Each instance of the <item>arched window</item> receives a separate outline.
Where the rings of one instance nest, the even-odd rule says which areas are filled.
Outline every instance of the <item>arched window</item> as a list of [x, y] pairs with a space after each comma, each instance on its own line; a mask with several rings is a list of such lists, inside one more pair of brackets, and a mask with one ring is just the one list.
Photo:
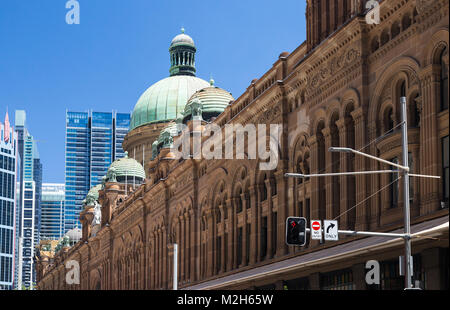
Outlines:
[[445, 60], [446, 55], [447, 57], [447, 48], [445, 48], [442, 52], [440, 57], [441, 65], [440, 90], [441, 88], [441, 111], [449, 109], [448, 108], [448, 99], [449, 101], [448, 94], [448, 69]]
[[406, 97], [406, 83], [407, 82], [403, 81], [402, 82], [400, 85], [400, 97]]
[[237, 213], [241, 213], [243, 209], [242, 193], [242, 189], [241, 188], [238, 194], [237, 201]]
[[391, 28], [391, 37], [392, 39], [396, 37], [400, 32], [400, 27], [398, 22], [394, 22]]
[[264, 179], [262, 185], [261, 201], [266, 201], [267, 199], [267, 185], [266, 183], [267, 177], [265, 174]]
[[402, 29], [403, 31], [409, 28], [411, 24], [411, 18], [407, 15], [405, 15], [402, 20]]
[[373, 53], [374, 52], [377, 50], [378, 50], [379, 46], [379, 41], [378, 37], [374, 37], [372, 41], [371, 48]]
[[409, 118], [408, 123], [409, 127], [419, 127], [420, 125], [420, 111], [419, 113], [420, 97], [418, 93], [412, 96], [411, 97], [410, 102], [408, 110], [409, 110]]
[[389, 34], [388, 29], [385, 29], [382, 34], [380, 39], [381, 43], [381, 46], [385, 45], [389, 40]]
[[[299, 158], [296, 166], [296, 172], [299, 174], [303, 174], [302, 166], [302, 162], [301, 158]], [[299, 184], [299, 185], [303, 183], [303, 178], [297, 178], [297, 184]]]
[[394, 121], [393, 108], [391, 107], [389, 107], [385, 110], [383, 119], [384, 127], [384, 133], [382, 134], [386, 134], [387, 133], [394, 128]]

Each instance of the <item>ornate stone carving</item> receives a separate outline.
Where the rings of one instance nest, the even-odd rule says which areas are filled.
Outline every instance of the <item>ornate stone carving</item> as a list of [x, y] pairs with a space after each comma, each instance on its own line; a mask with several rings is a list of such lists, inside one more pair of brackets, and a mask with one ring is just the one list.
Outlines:
[[92, 226], [100, 225], [101, 223], [101, 206], [96, 200], [94, 203], [94, 218], [92, 224]]
[[336, 75], [339, 71], [348, 66], [352, 64], [360, 58], [361, 54], [359, 50], [353, 47], [351, 47], [345, 52], [335, 57], [325, 64], [318, 69], [317, 73], [310, 78], [309, 85], [314, 88], [318, 87], [320, 84], [329, 78]]
[[107, 182], [117, 182], [116, 176], [117, 177], [116, 169], [114, 167], [110, 167], [110, 169], [109, 169], [107, 174], [106, 177]]
[[434, 0], [416, 0], [416, 7], [419, 14], [422, 14], [425, 10], [426, 12], [427, 7], [429, 7]]

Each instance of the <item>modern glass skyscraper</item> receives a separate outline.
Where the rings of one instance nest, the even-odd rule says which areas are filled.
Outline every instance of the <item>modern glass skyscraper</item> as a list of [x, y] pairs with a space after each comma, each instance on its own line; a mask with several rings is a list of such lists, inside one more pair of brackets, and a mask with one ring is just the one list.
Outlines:
[[66, 117], [65, 170], [65, 197], [64, 216], [65, 232], [75, 227], [78, 221], [77, 214], [79, 214], [82, 203], [90, 187], [90, 120], [89, 113], [85, 112], [67, 112]]
[[13, 288], [14, 276], [14, 268], [15, 260], [14, 256], [16, 227], [15, 223], [16, 197], [17, 171], [17, 158], [18, 156], [17, 135], [9, 125], [9, 121], [5, 119], [5, 124], [0, 123], [0, 290]]
[[65, 184], [49, 184], [45, 183], [42, 185], [41, 208], [41, 220], [40, 239], [59, 239], [63, 237], [64, 233], [64, 210], [65, 188]]
[[65, 196], [64, 213], [64, 233], [78, 226], [82, 226], [78, 219], [82, 204], [90, 188], [101, 183], [103, 177], [106, 173], [109, 166], [115, 159], [124, 157], [124, 153], [121, 145], [125, 136], [128, 132], [130, 121], [130, 114], [111, 112], [76, 112], [66, 111], [66, 159]]
[[34, 251], [35, 246], [39, 241], [40, 219], [40, 201], [42, 177], [42, 165], [40, 161], [36, 141], [26, 128], [26, 111], [18, 110], [15, 117], [16, 130], [18, 138], [18, 164], [21, 168], [20, 177], [17, 181], [19, 188], [18, 192], [19, 194], [18, 204], [16, 211], [18, 218], [16, 223], [17, 231], [16, 237], [15, 256], [17, 263], [15, 267], [15, 280], [14, 287], [23, 286], [29, 289], [35, 280], [35, 273], [33, 261]]
[[113, 159], [113, 153], [115, 148], [113, 144], [114, 127], [113, 126], [113, 114], [111, 113], [92, 112], [91, 125], [91, 146], [90, 169], [90, 184], [94, 186], [102, 182], [102, 178], [106, 173], [108, 168], [111, 164]]

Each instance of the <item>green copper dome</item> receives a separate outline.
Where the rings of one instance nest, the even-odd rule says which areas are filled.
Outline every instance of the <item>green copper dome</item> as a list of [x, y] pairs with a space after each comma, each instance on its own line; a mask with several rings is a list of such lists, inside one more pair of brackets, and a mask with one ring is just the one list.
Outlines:
[[106, 178], [106, 182], [115, 182], [124, 183], [127, 179], [129, 183], [129, 181], [135, 179], [142, 181], [145, 179], [145, 171], [141, 164], [134, 159], [130, 158], [126, 155], [125, 157], [117, 160], [112, 163], [109, 168], [107, 172]]
[[200, 116], [201, 113], [201, 119], [208, 121], [213, 117], [216, 117], [223, 112], [230, 102], [234, 100], [233, 96], [228, 92], [218, 87], [213, 86], [213, 80], [210, 81], [211, 85], [196, 92], [188, 101], [185, 107], [183, 115], [183, 122], [187, 122], [189, 120], [194, 116]]
[[134, 109], [131, 119], [130, 127], [130, 131], [140, 126], [153, 123], [166, 122], [170, 121], [182, 116], [182, 113], [188, 100], [196, 91], [209, 86], [207, 82], [197, 77], [181, 75], [169, 77], [158, 82], [152, 86], [142, 95]]
[[184, 28], [181, 33], [172, 40], [169, 50], [170, 54], [170, 77], [164, 79], [158, 82], [145, 91], [138, 101], [132, 114], [130, 126], [130, 131], [138, 127], [148, 124], [166, 122], [174, 120], [181, 117], [188, 99], [197, 91], [210, 85], [207, 82], [195, 76], [196, 71], [195, 66], [195, 57], [196, 49], [193, 39], [184, 33]]

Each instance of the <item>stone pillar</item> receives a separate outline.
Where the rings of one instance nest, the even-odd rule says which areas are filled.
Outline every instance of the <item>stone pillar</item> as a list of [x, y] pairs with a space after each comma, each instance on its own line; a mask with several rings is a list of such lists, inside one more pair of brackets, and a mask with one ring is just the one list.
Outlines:
[[188, 282], [190, 278], [190, 227], [190, 217], [188, 212], [184, 214], [185, 226], [184, 230], [185, 240], [185, 248], [184, 246], [185, 251], [184, 268], [184, 281]]
[[163, 277], [162, 281], [161, 288], [168, 288], [168, 261], [167, 241], [168, 233], [165, 228], [166, 227], [162, 227], [162, 251], [161, 255], [162, 261], [162, 273]]
[[213, 215], [210, 209], [205, 212], [206, 215], [207, 223], [208, 240], [207, 238], [207, 263], [206, 261], [207, 269], [207, 277], [211, 277], [214, 273], [213, 271], [214, 263], [213, 264], [214, 256], [213, 245], [214, 237], [213, 228], [214, 230]]
[[254, 185], [249, 187], [249, 192], [251, 199], [250, 198], [251, 204], [251, 224], [250, 247], [250, 254], [249, 263], [250, 265], [254, 265], [256, 263], [258, 254], [257, 249], [257, 214], [258, 198], [257, 191]]
[[268, 207], [267, 218], [267, 244], [266, 259], [268, 258], [272, 258], [272, 246], [273, 248], [272, 242], [273, 220], [272, 222], [273, 212], [273, 198], [272, 194], [273, 190], [272, 188], [273, 186], [270, 179], [268, 179], [264, 182], [266, 183], [267, 191], [267, 203]]
[[[379, 194], [372, 197], [368, 202], [370, 205], [370, 214], [369, 218], [368, 229], [375, 231], [380, 225], [380, 217], [381, 205], [380, 194]], [[380, 188], [379, 175], [372, 175], [368, 177], [368, 195], [372, 195]], [[377, 138], [377, 127], [376, 123], [369, 123], [368, 126], [368, 140], [372, 141]], [[368, 165], [368, 169], [373, 171], [380, 170], [380, 167], [378, 162], [374, 160], [370, 160]], [[367, 150], [368, 153], [373, 154], [377, 154], [377, 149], [375, 144], [372, 144]]]
[[[325, 147], [326, 152], [325, 153], [326, 171], [325, 169], [324, 173], [333, 173], [333, 161], [332, 157], [333, 153], [328, 151], [330, 147], [333, 147], [332, 143], [331, 130], [328, 126], [322, 130], [322, 132], [324, 137]], [[326, 219], [333, 219], [333, 179], [330, 175], [325, 178], [326, 205]]]
[[[349, 199], [348, 198], [348, 188], [349, 184], [347, 176], [340, 176], [340, 210], [339, 214], [341, 215], [338, 220], [339, 220], [339, 228], [343, 230], [348, 229], [347, 214], [343, 214], [348, 210]], [[347, 140], [347, 129], [345, 119], [340, 119], [335, 123], [338, 127], [339, 133], [340, 146], [345, 147], [348, 145]], [[344, 172], [348, 172], [349, 170], [347, 158], [348, 154], [344, 153], [340, 153], [340, 171]]]
[[233, 267], [234, 254], [233, 249], [234, 241], [233, 237], [234, 233], [233, 217], [232, 206], [232, 201], [233, 200], [229, 199], [225, 201], [226, 205], [226, 209], [228, 213], [227, 228], [228, 233], [227, 248], [227, 252], [228, 256], [226, 259], [227, 266], [225, 270], [230, 271]]
[[242, 248], [242, 260], [241, 264], [245, 267], [247, 260], [247, 254], [246, 250], [247, 246], [247, 210], [248, 198], [245, 193], [244, 193], [240, 195], [240, 199], [243, 201], [242, 205], [243, 211], [242, 209], [243, 215], [243, 223]]
[[[366, 129], [365, 131], [366, 125], [363, 108], [361, 107], [351, 113], [354, 121], [355, 127], [355, 149], [359, 150], [363, 149], [362, 152], [367, 152], [362, 148], [364, 148], [366, 139], [365, 135]], [[367, 203], [363, 203], [356, 208], [356, 222], [355, 226], [356, 230], [368, 230], [368, 208]], [[366, 180], [370, 177], [362, 175], [358, 175], [360, 176], [356, 176], [355, 182], [356, 188], [353, 190], [356, 190], [356, 204], [358, 204], [368, 197], [366, 189]], [[355, 171], [366, 171], [366, 163], [365, 165], [367, 159], [361, 156], [355, 156]]]
[[[311, 198], [310, 203], [310, 219], [307, 220], [315, 220], [313, 219], [321, 220], [319, 211], [321, 199], [324, 199], [324, 197], [320, 197], [320, 188], [319, 177], [311, 178], [310, 179]], [[312, 174], [318, 173], [318, 142], [316, 136], [312, 136], [307, 140], [310, 146], [311, 164], [310, 170]], [[311, 240], [308, 246], [313, 247], [319, 245], [320, 241], [318, 240]]]
[[199, 244], [200, 244], [196, 237], [196, 233], [197, 235], [201, 229], [196, 229], [196, 223], [197, 219], [195, 215], [195, 212], [191, 209], [187, 212], [189, 212], [190, 223], [189, 225], [190, 253], [190, 280], [191, 282], [195, 282], [195, 280], [199, 278], [198, 277], [199, 268], [196, 267], [197, 264], [199, 264], [198, 260], [200, 256], [197, 250], [199, 248], [200, 248]]
[[185, 257], [186, 253], [185, 248], [186, 244], [185, 233], [185, 219], [183, 215], [179, 217], [179, 229], [180, 233], [178, 239], [180, 243], [179, 246], [179, 258], [178, 256], [179, 262], [179, 277], [178, 279], [181, 284], [184, 280], [185, 272]]
[[227, 246], [225, 243], [226, 224], [225, 215], [226, 210], [224, 210], [224, 206], [222, 205], [219, 206], [219, 207], [221, 215], [222, 215], [222, 235], [220, 247], [221, 247], [221, 256], [220, 258], [221, 264], [219, 272], [222, 273], [226, 272], [225, 271], [225, 266], [227, 258], [225, 256], [225, 247]]
[[[439, 133], [438, 132], [438, 118], [437, 120], [439, 98], [437, 90], [439, 89], [440, 81], [440, 65], [430, 65], [423, 69], [420, 73], [422, 97], [422, 107], [420, 133], [420, 173], [430, 175], [441, 175], [439, 158], [441, 153]], [[440, 180], [422, 178], [420, 181], [421, 196], [421, 215], [426, 215], [440, 209], [440, 196], [442, 190], [440, 187]]]

